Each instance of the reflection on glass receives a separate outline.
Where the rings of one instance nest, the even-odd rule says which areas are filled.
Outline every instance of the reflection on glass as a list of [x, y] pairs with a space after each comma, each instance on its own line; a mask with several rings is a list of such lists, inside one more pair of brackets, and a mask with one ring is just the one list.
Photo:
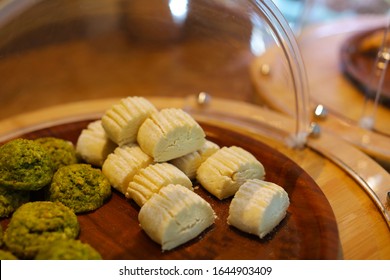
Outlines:
[[170, 0], [169, 3], [169, 8], [172, 14], [174, 21], [178, 24], [183, 23], [187, 16], [188, 10], [188, 0]]

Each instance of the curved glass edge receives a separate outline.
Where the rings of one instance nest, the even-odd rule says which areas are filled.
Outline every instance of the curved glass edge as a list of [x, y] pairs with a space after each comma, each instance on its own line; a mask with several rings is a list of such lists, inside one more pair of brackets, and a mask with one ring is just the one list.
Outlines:
[[305, 146], [310, 131], [309, 110], [309, 92], [306, 72], [302, 57], [296, 40], [294, 34], [285, 18], [274, 3], [270, 0], [255, 0], [256, 6], [266, 18], [268, 24], [272, 29], [287, 59], [290, 72], [292, 76], [292, 80], [295, 99], [296, 123], [295, 134], [289, 136], [286, 140], [287, 145], [294, 148], [301, 148]]
[[[382, 36], [382, 41], [372, 68], [369, 80], [369, 84], [366, 89], [367, 93], [364, 101], [362, 115], [359, 121], [360, 127], [370, 130], [374, 129], [379, 103], [380, 97], [382, 93], [385, 80], [385, 75], [388, 67], [390, 55], [390, 13], [387, 16], [387, 23]], [[374, 103], [370, 106], [370, 92], [369, 86], [371, 85], [375, 85], [375, 92]]]
[[[250, 2], [253, 6], [253, 11], [260, 14], [264, 15], [264, 19], [271, 29], [275, 36], [286, 58], [289, 70], [292, 77], [292, 82], [295, 99], [295, 119], [296, 123], [295, 132], [285, 139], [288, 146], [301, 148], [305, 146], [310, 130], [308, 111], [309, 107], [309, 96], [305, 71], [305, 69], [294, 34], [287, 21], [272, 0], [255, 0]], [[37, 0], [27, 0], [23, 2], [18, 1], [14, 3], [24, 3], [23, 5], [19, 4], [9, 5], [8, 10], [12, 8], [13, 13], [7, 13], [7, 18], [12, 14], [17, 14], [31, 5], [41, 1]], [[4, 21], [6, 20], [5, 16], [0, 14], [0, 18]]]

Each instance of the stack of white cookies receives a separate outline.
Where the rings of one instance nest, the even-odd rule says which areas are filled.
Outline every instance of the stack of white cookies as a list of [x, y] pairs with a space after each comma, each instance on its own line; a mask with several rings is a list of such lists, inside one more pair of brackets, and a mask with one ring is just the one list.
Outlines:
[[[170, 250], [196, 237], [214, 223], [216, 216], [210, 204], [194, 192], [193, 181], [197, 180], [206, 190], [220, 200], [233, 196], [228, 223], [244, 231], [256, 234], [261, 238], [276, 226], [285, 215], [289, 203], [287, 194], [281, 187], [275, 188], [275, 194], [283, 193], [279, 201], [269, 197], [264, 200], [262, 209], [255, 206], [261, 198], [251, 204], [253, 209], [244, 208], [243, 195], [235, 197], [239, 189], [249, 180], [254, 179], [264, 182], [265, 171], [263, 166], [250, 152], [235, 146], [221, 148], [215, 143], [208, 140], [201, 126], [185, 111], [175, 108], [169, 108], [158, 110], [144, 97], [127, 97], [107, 110], [100, 120], [94, 122], [81, 132], [76, 147], [78, 153], [86, 162], [102, 168], [103, 172], [114, 188], [140, 206], [139, 219], [141, 228], [148, 234], [151, 239], [160, 244], [163, 250]], [[241, 218], [247, 211], [256, 213], [257, 220], [250, 219], [245, 222], [247, 227], [242, 226]], [[275, 204], [281, 205], [276, 220], [274, 212]], [[256, 198], [260, 192], [252, 191]], [[273, 210], [268, 212], [268, 203]], [[257, 231], [247, 229], [257, 227]], [[264, 219], [269, 221], [258, 221]]]

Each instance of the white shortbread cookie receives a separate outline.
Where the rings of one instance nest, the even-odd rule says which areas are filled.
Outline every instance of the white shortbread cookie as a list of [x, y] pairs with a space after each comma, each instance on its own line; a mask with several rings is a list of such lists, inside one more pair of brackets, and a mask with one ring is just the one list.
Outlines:
[[88, 124], [87, 128], [82, 130], [78, 138], [76, 146], [76, 151], [79, 156], [86, 162], [92, 165], [96, 166], [101, 167], [103, 163], [109, 154], [112, 153], [117, 146], [114, 142], [109, 139], [105, 131], [102, 126], [101, 120], [97, 120]]
[[160, 190], [160, 192], [152, 196], [144, 205], [141, 209], [138, 216], [141, 228], [145, 231], [150, 238], [161, 245], [163, 251], [170, 250], [195, 238], [214, 223], [216, 216], [210, 204], [194, 192], [180, 185], [168, 185]]
[[227, 198], [235, 194], [239, 187], [248, 179], [263, 179], [265, 175], [265, 170], [262, 164], [250, 153], [242, 148], [234, 146], [229, 147], [223, 147], [207, 158], [200, 166], [197, 171], [197, 179], [202, 186], [213, 195], [222, 200], [222, 199]]
[[210, 156], [217, 151], [220, 147], [215, 143], [211, 141], [207, 140], [202, 147], [196, 151], [193, 152], [172, 160], [170, 162], [177, 167], [182, 171], [192, 180], [196, 179], [197, 170], [202, 163]]
[[108, 136], [113, 141], [119, 145], [123, 145], [136, 142], [138, 130], [141, 125], [152, 113], [157, 112], [157, 108], [144, 97], [134, 97], [129, 97], [122, 99], [119, 103], [114, 105], [103, 114], [102, 119], [102, 124]]
[[102, 168], [102, 172], [108, 179], [113, 187], [122, 193], [125, 194], [129, 183], [133, 178], [136, 173], [141, 169], [146, 167], [152, 163], [153, 159], [148, 155], [144, 153], [138, 144], [128, 144], [116, 148], [113, 153], [109, 154], [107, 158], [104, 162]]
[[255, 179], [253, 180], [249, 180], [242, 185], [233, 198], [230, 205], [227, 223], [245, 232], [256, 235], [262, 238], [272, 231], [283, 219], [286, 215], [290, 203], [289, 200], [288, 193], [280, 186], [270, 182]]
[[126, 197], [132, 199], [141, 207], [149, 200], [152, 195], [160, 191], [160, 189], [170, 184], [178, 184], [183, 186], [193, 191], [192, 183], [190, 179], [179, 169], [173, 165], [169, 163], [155, 163], [157, 164], [152, 164], [142, 169], [134, 176], [132, 180], [129, 184], [126, 193]]
[[167, 108], [153, 114], [148, 118], [144, 122], [139, 129], [137, 139], [140, 146], [144, 151], [146, 153], [153, 157], [156, 162], [165, 162], [192, 152], [197, 150], [205, 143], [205, 133], [198, 123], [187, 113], [181, 109], [171, 108]]

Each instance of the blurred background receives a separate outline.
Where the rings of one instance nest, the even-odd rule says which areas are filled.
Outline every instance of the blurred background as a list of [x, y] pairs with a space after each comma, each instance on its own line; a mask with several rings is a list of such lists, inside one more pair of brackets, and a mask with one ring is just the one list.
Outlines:
[[369, 0], [371, 1], [363, 0], [273, 0], [289, 22], [292, 28], [297, 32], [301, 31], [301, 29], [310, 24], [318, 24], [341, 19], [355, 17], [359, 15], [382, 15], [389, 12], [390, 4], [390, 0]]
[[[109, 97], [136, 95], [185, 96], [205, 91], [215, 96], [264, 105], [264, 99], [259, 92], [250, 69], [254, 58], [263, 54], [275, 45], [281, 45], [286, 38], [277, 33], [289, 33], [285, 26], [277, 26], [263, 15], [255, 1], [231, 0], [164, 0], [160, 1], [126, 0], [0, 0], [0, 120], [21, 113], [63, 103]], [[329, 23], [337, 23], [326, 30], [328, 34], [340, 32], [340, 27], [361, 25], [365, 28], [389, 12], [389, 0], [273, 0], [289, 24], [297, 39], [305, 59], [313, 52], [304, 43], [317, 41], [317, 37], [303, 32], [314, 26], [325, 26]], [[286, 50], [282, 47], [278, 52], [283, 65], [278, 83], [285, 83], [288, 90], [294, 83], [291, 79], [291, 62], [286, 59]], [[339, 23], [340, 19], [355, 18], [362, 15], [371, 17], [365, 27], [360, 19], [347, 25]], [[312, 62], [309, 56], [305, 68], [311, 73]], [[317, 93], [318, 87], [309, 89]], [[261, 69], [267, 73], [267, 66]], [[339, 49], [338, 43], [333, 49]]]

